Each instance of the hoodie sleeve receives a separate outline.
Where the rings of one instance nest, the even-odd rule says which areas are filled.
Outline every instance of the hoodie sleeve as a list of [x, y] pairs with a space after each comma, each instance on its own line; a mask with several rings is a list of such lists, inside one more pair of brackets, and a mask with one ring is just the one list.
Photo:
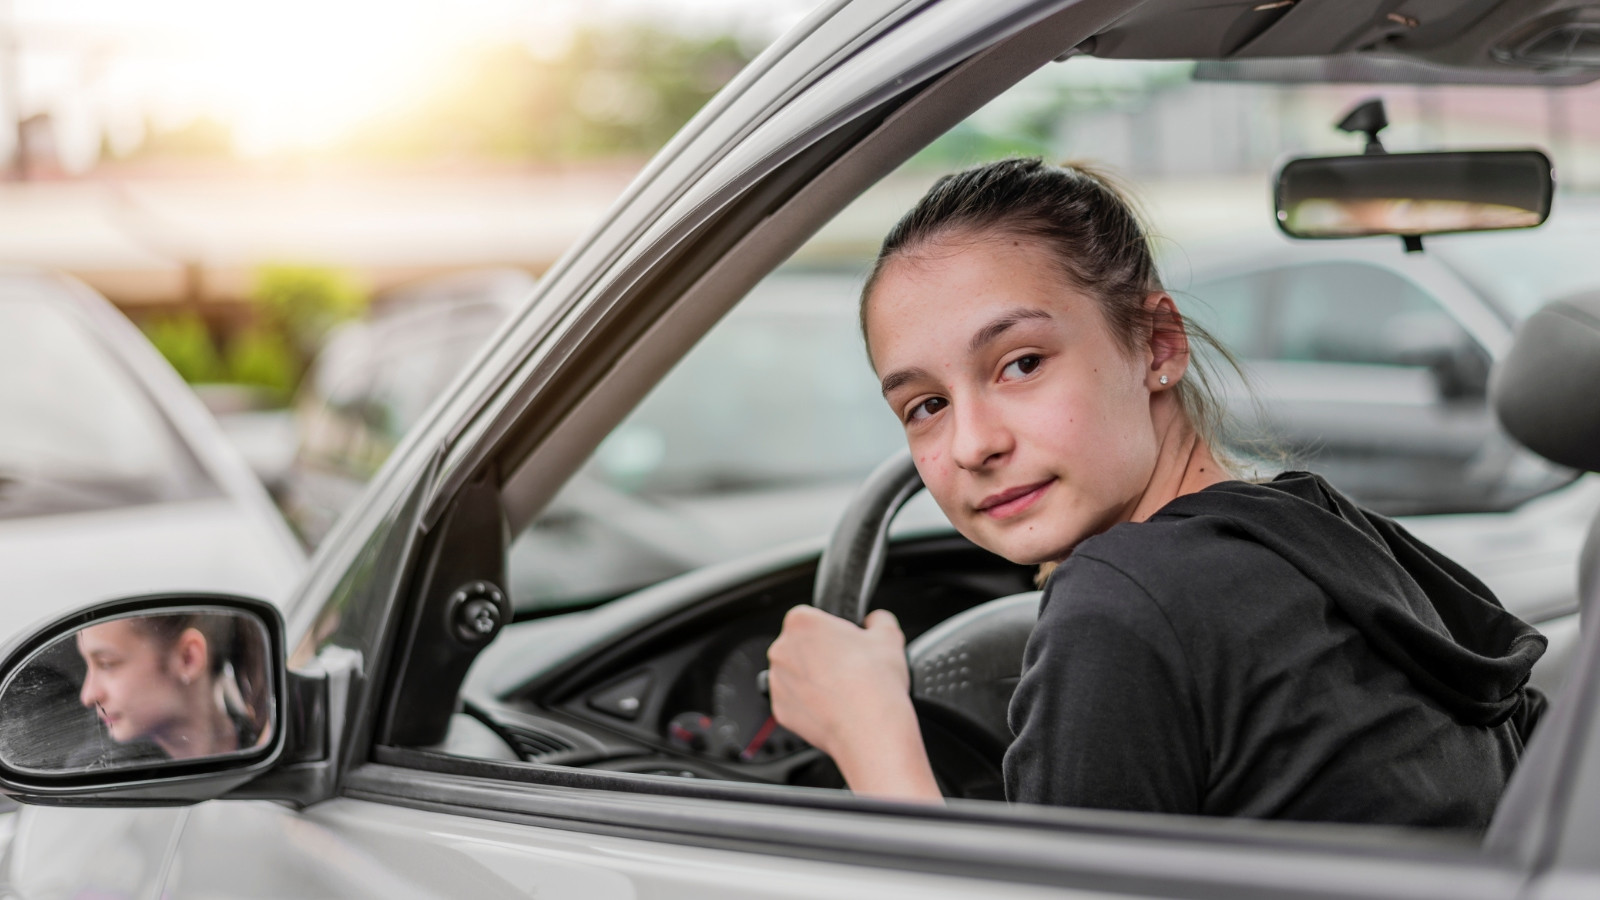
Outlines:
[[1205, 751], [1193, 678], [1173, 629], [1158, 604], [1133, 579], [1106, 562], [1076, 554], [1059, 568], [1046, 587], [1038, 622], [1025, 651], [1021, 678], [1008, 713], [1016, 739], [1003, 760], [1007, 797], [1014, 802], [1185, 814], [1201, 811], [1206, 781]]

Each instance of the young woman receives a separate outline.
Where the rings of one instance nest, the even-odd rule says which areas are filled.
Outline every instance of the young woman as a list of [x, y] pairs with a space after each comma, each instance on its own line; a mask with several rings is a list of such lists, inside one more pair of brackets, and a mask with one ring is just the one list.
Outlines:
[[[237, 708], [248, 706], [237, 699], [238, 687], [229, 673], [228, 648], [234, 644], [232, 617], [194, 614], [130, 617], [87, 627], [77, 635], [78, 649], [87, 667], [79, 698], [83, 705], [96, 711], [111, 738], [120, 744], [142, 741], [152, 742], [171, 759], [186, 759], [221, 754], [251, 747], [258, 733], [251, 714]], [[229, 693], [237, 698], [230, 707]]]
[[[926, 487], [956, 528], [975, 543], [1020, 564], [1054, 563], [1009, 713], [1015, 740], [1003, 762], [1012, 801], [1176, 813], [1485, 828], [1541, 701], [1524, 686], [1544, 639], [1502, 609], [1481, 582], [1386, 519], [1360, 510], [1315, 475], [1290, 472], [1264, 485], [1236, 481], [1216, 453], [1218, 413], [1190, 358], [1191, 329], [1160, 284], [1145, 234], [1126, 200], [1092, 171], [1012, 159], [942, 178], [887, 237], [862, 297], [862, 328], [885, 399], [899, 417]], [[809, 607], [792, 609], [770, 653], [770, 690], [777, 721], [831, 755], [854, 790], [883, 797], [937, 801], [939, 795], [909, 698], [903, 638], [891, 613], [874, 611], [862, 629]]]

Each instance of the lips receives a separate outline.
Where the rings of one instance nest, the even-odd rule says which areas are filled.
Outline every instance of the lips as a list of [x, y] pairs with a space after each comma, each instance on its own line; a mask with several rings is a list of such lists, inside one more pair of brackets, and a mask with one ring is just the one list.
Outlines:
[[1022, 512], [1032, 506], [1055, 480], [1051, 478], [1045, 480], [1000, 491], [986, 497], [975, 507], [978, 511], [992, 518], [1001, 519], [1008, 518]]

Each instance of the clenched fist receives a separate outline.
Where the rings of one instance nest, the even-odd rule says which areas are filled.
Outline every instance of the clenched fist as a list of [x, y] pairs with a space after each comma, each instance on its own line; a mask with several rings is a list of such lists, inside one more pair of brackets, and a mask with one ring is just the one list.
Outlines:
[[883, 609], [870, 612], [862, 627], [810, 606], [797, 606], [786, 614], [781, 634], [769, 649], [769, 688], [776, 721], [831, 756], [855, 791], [898, 799], [938, 800], [940, 795], [930, 769], [909, 695], [910, 676], [905, 657], [905, 638], [894, 615]]

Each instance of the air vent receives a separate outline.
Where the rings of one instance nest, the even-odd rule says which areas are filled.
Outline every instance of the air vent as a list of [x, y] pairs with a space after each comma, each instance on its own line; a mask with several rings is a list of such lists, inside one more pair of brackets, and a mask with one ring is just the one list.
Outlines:
[[501, 723], [501, 727], [511, 740], [514, 747], [524, 759], [531, 761], [575, 750], [575, 746], [565, 739], [553, 734], [524, 726], [512, 725]]

